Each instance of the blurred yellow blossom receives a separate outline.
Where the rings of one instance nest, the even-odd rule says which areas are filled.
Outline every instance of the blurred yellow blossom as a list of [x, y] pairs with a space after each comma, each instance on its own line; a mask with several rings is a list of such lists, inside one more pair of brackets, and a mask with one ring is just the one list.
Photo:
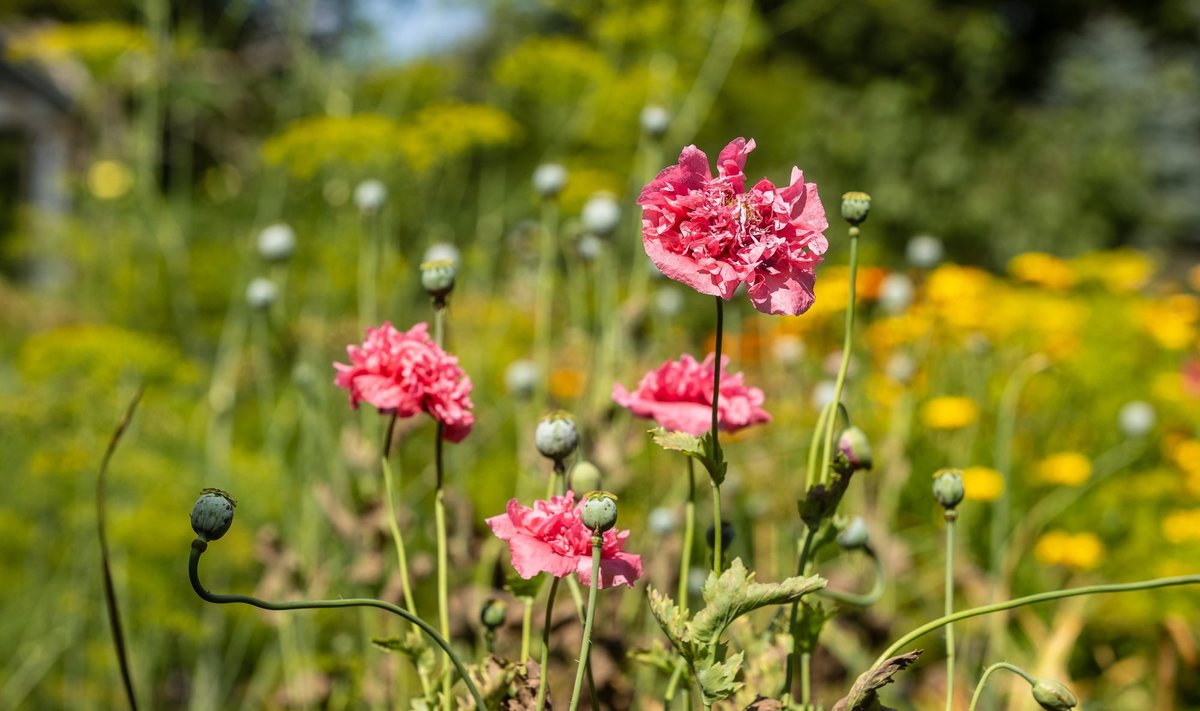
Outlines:
[[1016, 280], [1055, 290], [1069, 289], [1077, 283], [1078, 276], [1071, 264], [1064, 260], [1044, 252], [1027, 252], [1013, 257], [1008, 264], [1008, 272]]
[[1141, 312], [1141, 322], [1143, 327], [1162, 347], [1173, 350], [1185, 349], [1197, 340], [1197, 322], [1200, 318], [1200, 301], [1195, 296], [1186, 294], [1174, 294], [1161, 299], [1152, 301], [1144, 306]]
[[932, 429], [945, 430], [959, 429], [974, 423], [979, 417], [979, 408], [975, 401], [967, 397], [955, 396], [941, 396], [926, 402], [922, 409], [922, 420], [926, 426]]
[[586, 379], [586, 375], [583, 371], [573, 368], [556, 368], [551, 371], [548, 383], [548, 390], [553, 397], [563, 400], [568, 400], [578, 397], [582, 392]]
[[1180, 510], [1170, 513], [1163, 519], [1162, 526], [1163, 535], [1169, 542], [1177, 544], [1193, 541], [1200, 541], [1200, 508], [1187, 510]]
[[992, 468], [980, 466], [966, 467], [962, 472], [966, 500], [972, 501], [987, 502], [996, 501], [1005, 491], [1005, 478], [1001, 473]]
[[496, 63], [495, 78], [500, 85], [525, 91], [548, 103], [555, 104], [568, 103], [614, 72], [605, 56], [589, 45], [574, 39], [563, 37], [534, 37], [526, 40]]
[[1059, 530], [1053, 530], [1040, 537], [1034, 548], [1035, 558], [1044, 565], [1061, 565], [1074, 570], [1088, 570], [1097, 567], [1104, 557], [1105, 547], [1098, 537], [1088, 532], [1072, 534]]
[[1156, 269], [1156, 263], [1145, 253], [1134, 249], [1125, 248], [1121, 249], [1088, 253], [1072, 260], [1076, 271], [1083, 279], [1101, 283], [1108, 291], [1118, 294], [1126, 294], [1134, 292], [1143, 287], [1153, 275]]
[[1080, 486], [1088, 480], [1092, 473], [1092, 465], [1090, 460], [1080, 452], [1067, 451], [1049, 455], [1037, 463], [1035, 469], [1037, 478], [1042, 482], [1067, 486]]
[[133, 173], [127, 165], [121, 162], [113, 160], [99, 160], [91, 165], [87, 174], [87, 184], [90, 191], [97, 199], [108, 200], [120, 198], [128, 192], [133, 183]]
[[937, 317], [951, 327], [960, 330], [977, 330], [983, 327], [992, 319], [995, 293], [992, 277], [981, 269], [950, 264], [944, 264], [931, 271], [926, 283], [926, 298], [934, 309]]
[[110, 64], [126, 53], [134, 52], [145, 53], [152, 46], [145, 30], [135, 26], [114, 22], [97, 22], [47, 26], [16, 36], [10, 40], [6, 49], [7, 58], [14, 61], [35, 60], [50, 62], [75, 57], [90, 65], [99, 66]]

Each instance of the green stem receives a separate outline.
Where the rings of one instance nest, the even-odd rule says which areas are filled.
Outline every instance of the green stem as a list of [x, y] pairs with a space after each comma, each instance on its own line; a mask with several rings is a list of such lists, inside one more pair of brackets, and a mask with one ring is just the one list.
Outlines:
[[848, 289], [849, 293], [845, 321], [845, 329], [841, 361], [836, 379], [831, 411], [824, 424], [826, 429], [824, 433], [820, 474], [821, 483], [827, 483], [832, 459], [834, 434], [837, 418], [833, 414], [841, 401], [844, 386], [848, 371], [852, 350], [856, 300], [856, 276], [858, 261], [859, 228], [852, 225], [849, 229], [850, 242], [849, 273]]
[[712, 490], [714, 531], [713, 540], [713, 572], [720, 576], [723, 563], [723, 528], [721, 518], [721, 499], [720, 486], [714, 482], [712, 485]]
[[[945, 512], [946, 530], [944, 615], [949, 616], [953, 614], [954, 580], [953, 576], [954, 554], [954, 540], [955, 522], [957, 513], [952, 509]], [[955, 654], [954, 627], [949, 622], [946, 626], [946, 691], [947, 695], [946, 706], [947, 711], [952, 711], [953, 707]]]
[[953, 622], [1042, 602], [1086, 595], [1128, 592], [1177, 586], [1200, 584], [1200, 574], [1159, 578], [1128, 583], [1103, 584], [1039, 593], [1023, 597], [964, 610], [931, 621], [907, 633], [883, 652], [872, 665], [872, 669], [877, 668], [903, 648], [923, 636]]
[[223, 604], [241, 603], [272, 611], [358, 607], [373, 607], [391, 612], [415, 625], [439, 646], [451, 660], [480, 711], [485, 711], [486, 705], [476, 686], [469, 676], [465, 667], [448, 643], [433, 627], [415, 615], [396, 605], [380, 600], [361, 598], [301, 601], [273, 603], [250, 596], [237, 594], [214, 594], [205, 589], [200, 581], [198, 570], [200, 557], [207, 548], [207, 543], [196, 538], [192, 543], [189, 561], [189, 578], [193, 588], [199, 597], [210, 603]]
[[681, 609], [688, 609], [688, 590], [691, 554], [693, 545], [695, 518], [695, 492], [694, 459], [686, 456], [687, 464], [688, 498], [685, 507], [685, 513], [684, 530], [680, 563], [680, 575], [678, 585], [677, 603]]
[[520, 651], [520, 662], [523, 667], [527, 664], [529, 657], [529, 652], [531, 633], [533, 606], [534, 601], [532, 597], [521, 597], [524, 607], [522, 623], [522, 633]]
[[542, 377], [538, 378], [536, 405], [544, 409], [548, 401], [548, 395], [546, 389], [547, 376], [550, 371], [552, 311], [554, 300], [557, 255], [556, 242], [558, 215], [558, 204], [552, 199], [545, 199], [542, 206], [541, 224], [539, 232], [538, 261], [536, 280], [536, 302], [534, 312], [534, 358]]
[[[715, 299], [716, 305], [716, 324], [715, 339], [712, 407], [711, 416], [711, 434], [713, 458], [718, 462], [723, 462], [719, 441], [719, 416], [720, 384], [724, 322], [722, 298], [718, 295]], [[720, 492], [720, 483], [714, 478], [712, 484], [714, 521], [713, 570], [719, 576], [722, 566], [722, 530]]]
[[816, 591], [816, 595], [854, 606], [865, 607], [875, 604], [882, 598], [886, 585], [886, 573], [881, 560], [873, 549], [868, 548], [864, 551], [873, 561], [875, 578], [874, 583], [870, 591], [864, 594], [849, 593], [826, 588]]
[[597, 592], [600, 585], [600, 571], [601, 551], [603, 539], [599, 533], [595, 532], [592, 536], [592, 572], [589, 590], [587, 611], [580, 654], [573, 691], [568, 711], [574, 711], [578, 708], [584, 673], [590, 652], [592, 626], [595, 614]]
[[[449, 640], [448, 581], [448, 573], [449, 569], [446, 518], [444, 499], [443, 441], [442, 436], [444, 426], [439, 422], [436, 428], [435, 437], [436, 490], [435, 495], [435, 522], [437, 542], [437, 586], [439, 623], [442, 636]], [[448, 664], [442, 673], [443, 706], [444, 711], [450, 711], [452, 703], [451, 694], [451, 678]], [[449, 662], [449, 654], [445, 654], [443, 659]]]
[[817, 468], [818, 458], [823, 441], [822, 436], [826, 428], [826, 422], [832, 415], [831, 408], [826, 404], [820, 411], [810, 440], [806, 473], [806, 481], [805, 490], [806, 494], [817, 483], [819, 476]]
[[[791, 605], [789, 621], [789, 631], [793, 640], [793, 645], [787, 656], [785, 664], [785, 679], [781, 696], [790, 697], [793, 684], [793, 675], [796, 658], [800, 651], [800, 639], [798, 634], [799, 608], [799, 600], [795, 600]], [[803, 575], [807, 566], [816, 532], [816, 528], [808, 528], [800, 552], [797, 568], [797, 575]], [[802, 687], [807, 687], [807, 680], [802, 680]]]
[[403, 587], [403, 595], [406, 607], [411, 614], [416, 615], [416, 609], [411, 587], [407, 563], [406, 550], [402, 535], [397, 522], [394, 501], [394, 490], [392, 473], [388, 460], [384, 457], [382, 464], [384, 478], [387, 510], [389, 526], [396, 550], [398, 567]]
[[561, 578], [553, 577], [546, 604], [544, 623], [542, 631], [542, 644], [540, 652], [539, 685], [536, 700], [536, 711], [544, 711], [545, 706], [548, 682], [549, 642], [552, 624], [552, 610]]
[[978, 702], [981, 697], [984, 686], [988, 678], [994, 671], [1002, 669], [1012, 672], [1020, 676], [1028, 682], [1031, 686], [1035, 686], [1037, 682], [1032, 676], [1017, 666], [1004, 662], [998, 662], [988, 667], [983, 674], [975, 690], [970, 703], [968, 711], [974, 711]]

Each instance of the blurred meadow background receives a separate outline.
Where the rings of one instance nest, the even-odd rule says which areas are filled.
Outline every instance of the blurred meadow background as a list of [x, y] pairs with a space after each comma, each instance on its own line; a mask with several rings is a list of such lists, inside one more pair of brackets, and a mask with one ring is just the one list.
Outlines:
[[[943, 465], [965, 469], [958, 579], [961, 607], [1065, 586], [1199, 572], [1200, 551], [1200, 2], [847, 0], [505, 0], [192, 0], [2, 0], [0, 18], [0, 524], [0, 709], [118, 709], [124, 703], [104, 610], [95, 517], [96, 470], [113, 429], [140, 383], [146, 395], [108, 474], [108, 536], [138, 694], [149, 709], [402, 709], [412, 665], [369, 644], [401, 626], [376, 612], [269, 613], [203, 604], [187, 585], [188, 511], [201, 487], [223, 487], [239, 498], [238, 521], [205, 563], [210, 587], [274, 597], [400, 596], [377, 459], [386, 421], [370, 408], [351, 410], [330, 365], [384, 319], [403, 329], [433, 318], [417, 267], [432, 256], [456, 258], [460, 269], [448, 313], [448, 344], [474, 382], [475, 431], [447, 451], [454, 640], [466, 650], [480, 643], [479, 606], [501, 591], [509, 554], [482, 521], [543, 492], [550, 465], [533, 449], [533, 424], [551, 407], [574, 412], [584, 439], [580, 456], [598, 465], [654, 587], [673, 591], [685, 484], [683, 463], [649, 443], [646, 424], [611, 404], [613, 382], [630, 387], [664, 360], [713, 348], [711, 300], [657, 274], [642, 250], [637, 192], [691, 142], [712, 156], [737, 135], [758, 141], [745, 172], [783, 182], [794, 163], [817, 183], [832, 224], [812, 311], [800, 317], [763, 316], [739, 296], [725, 307], [730, 367], [766, 391], [772, 423], [726, 438], [732, 549], [769, 581], [791, 574], [807, 443], [820, 405], [830, 398], [848, 295], [847, 242], [837, 200], [848, 189], [870, 192], [853, 361], [845, 402], [876, 448], [876, 469], [853, 484], [843, 510], [865, 517], [889, 576], [880, 604], [836, 618], [813, 662], [819, 701], [830, 705], [891, 639], [941, 612], [941, 523], [929, 476]], [[1186, 588], [1067, 601], [959, 625], [963, 675], [1003, 658], [1070, 683], [1089, 710], [1200, 709], [1200, 598]], [[662, 637], [638, 588], [604, 593], [593, 663], [608, 708], [659, 709], [666, 675], [631, 654]], [[424, 416], [400, 422], [397, 496], [419, 607], [433, 618], [432, 422]], [[927, 657], [888, 694], [900, 708], [938, 708], [945, 681], [937, 637], [927, 638]], [[819, 571], [844, 590], [870, 585], [870, 566], [851, 556], [821, 562]], [[521, 633], [515, 600], [496, 647], [511, 655]], [[556, 647], [554, 684], [570, 678], [575, 641]], [[1032, 709], [1024, 692], [994, 708]]]

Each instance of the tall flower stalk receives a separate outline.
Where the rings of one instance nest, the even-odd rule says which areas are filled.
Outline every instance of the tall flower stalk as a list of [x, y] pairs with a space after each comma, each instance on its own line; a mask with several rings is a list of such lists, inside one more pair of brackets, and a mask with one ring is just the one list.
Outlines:
[[[715, 299], [716, 305], [716, 324], [714, 354], [713, 390], [710, 437], [712, 458], [720, 467], [723, 461], [719, 440], [719, 411], [722, 346], [724, 322], [722, 298], [718, 295]], [[714, 530], [712, 571], [719, 575], [722, 567], [723, 553], [720, 480], [718, 476], [711, 476], [710, 480], [712, 488], [713, 506], [713, 524]]]

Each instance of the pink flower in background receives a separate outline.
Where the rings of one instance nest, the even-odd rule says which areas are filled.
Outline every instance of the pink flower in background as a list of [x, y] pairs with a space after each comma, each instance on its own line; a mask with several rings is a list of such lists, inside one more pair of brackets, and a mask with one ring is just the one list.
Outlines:
[[718, 158], [718, 176], [712, 177], [706, 154], [692, 145], [683, 149], [678, 164], [665, 168], [641, 193], [637, 203], [643, 206], [643, 242], [647, 254], [662, 273], [703, 293], [729, 299], [743, 282], [756, 309], [765, 313], [799, 315], [813, 304], [814, 270], [828, 246], [823, 232], [829, 226], [814, 183], [803, 183], [803, 172], [793, 166], [790, 185], [780, 189], [764, 178], [746, 192], [744, 167], [747, 154], [755, 148], [754, 141], [737, 138], [724, 148]]
[[[710, 353], [700, 364], [691, 355], [685, 354], [677, 361], [667, 361], [660, 367], [647, 373], [632, 394], [619, 383], [613, 385], [613, 400], [639, 417], [653, 420], [666, 429], [700, 435], [710, 430], [713, 391], [714, 355]], [[761, 389], [744, 385], [742, 373], [730, 374], [726, 371], [730, 358], [722, 356], [718, 424], [721, 430], [731, 432], [756, 424], [770, 422], [771, 416], [760, 407], [765, 399]]]
[[370, 328], [361, 347], [353, 345], [347, 347], [350, 364], [333, 363], [337, 373], [334, 384], [349, 391], [351, 405], [356, 409], [362, 400], [383, 412], [406, 418], [423, 411], [443, 425], [443, 439], [453, 442], [461, 441], [470, 431], [474, 420], [470, 395], [472, 387], [470, 379], [458, 365], [458, 360], [444, 351], [429, 337], [426, 323], [418, 323], [405, 333], [396, 329], [386, 321], [378, 328]]
[[[520, 506], [514, 498], [507, 503], [506, 513], [486, 519], [487, 523], [497, 537], [509, 543], [513, 567], [522, 578], [529, 579], [544, 571], [560, 578], [575, 572], [583, 586], [591, 585], [591, 533], [582, 523], [579, 504], [574, 503], [574, 492], [569, 492], [564, 496], [555, 496], [546, 501], [535, 501], [532, 508]], [[623, 546], [630, 532], [611, 529], [603, 534], [599, 585], [601, 589], [623, 584], [630, 587], [642, 574], [642, 564], [640, 555], [623, 552]]]

